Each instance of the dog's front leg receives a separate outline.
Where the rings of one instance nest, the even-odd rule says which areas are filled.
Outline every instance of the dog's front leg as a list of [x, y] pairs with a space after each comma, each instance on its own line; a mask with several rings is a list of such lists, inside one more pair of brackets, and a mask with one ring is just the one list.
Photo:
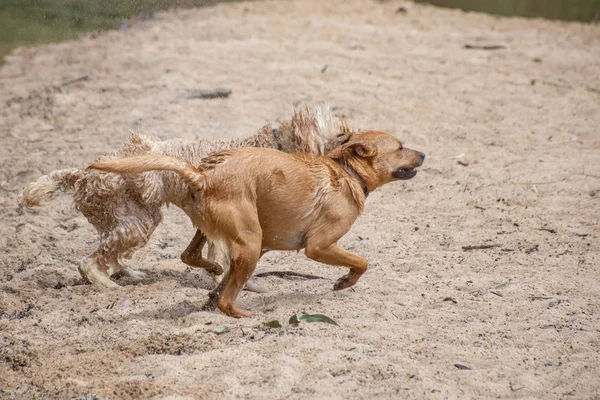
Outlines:
[[309, 258], [316, 261], [330, 265], [339, 266], [344, 266], [350, 268], [350, 272], [339, 279], [334, 285], [334, 290], [341, 290], [353, 286], [367, 269], [368, 265], [368, 261], [362, 257], [346, 251], [341, 248], [335, 243], [325, 246], [317, 241], [312, 242], [310, 240], [305, 249], [305, 255]]

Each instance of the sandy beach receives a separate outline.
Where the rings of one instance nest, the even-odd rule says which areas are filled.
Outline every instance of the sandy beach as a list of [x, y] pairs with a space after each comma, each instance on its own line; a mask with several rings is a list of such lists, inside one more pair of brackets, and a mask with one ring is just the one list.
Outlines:
[[[346, 399], [375, 398], [449, 398], [598, 399], [600, 391], [600, 25], [490, 16], [399, 1], [300, 0], [246, 2], [159, 13], [149, 21], [133, 21], [121, 30], [86, 35], [77, 41], [17, 49], [0, 70], [0, 398], [37, 399], [239, 398]], [[293, 252], [267, 254], [256, 271], [292, 271], [314, 275], [323, 279], [255, 278], [269, 293], [242, 292], [238, 302], [259, 315], [241, 320], [200, 309], [213, 283], [202, 271], [188, 271], [179, 258], [195, 229], [181, 210], [170, 207], [150, 243], [128, 263], [149, 275], [142, 283], [123, 277], [118, 291], [102, 291], [83, 283], [76, 266], [97, 244], [97, 232], [73, 207], [70, 194], [61, 195], [45, 206], [28, 210], [17, 208], [17, 196], [28, 183], [56, 169], [86, 166], [98, 156], [116, 149], [136, 131], [163, 139], [235, 138], [251, 135], [261, 126], [289, 119], [295, 107], [325, 101], [355, 129], [377, 129], [393, 133], [408, 146], [428, 154], [417, 178], [388, 185], [370, 194], [364, 212], [340, 245], [370, 260], [370, 268], [353, 289], [335, 292], [331, 288], [344, 269], [319, 264]], [[230, 87], [232, 95], [223, 99], [185, 99], [186, 90]], [[287, 324], [290, 317], [304, 312], [325, 314], [340, 326], [318, 323]], [[261, 323], [278, 319], [283, 328], [264, 329]]]

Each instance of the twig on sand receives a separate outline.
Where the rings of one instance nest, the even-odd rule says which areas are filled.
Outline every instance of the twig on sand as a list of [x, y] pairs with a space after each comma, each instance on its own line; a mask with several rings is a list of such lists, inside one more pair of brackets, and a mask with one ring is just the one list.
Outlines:
[[479, 45], [465, 44], [464, 47], [466, 49], [470, 49], [489, 50], [495, 50], [504, 49], [507, 47], [504, 45]]
[[227, 98], [232, 92], [232, 90], [228, 88], [218, 88], [211, 90], [189, 90], [181, 96], [185, 99], [206, 99], [223, 98]]
[[521, 390], [525, 388], [525, 386], [517, 387], [513, 387], [512, 383], [509, 382], [509, 386], [512, 392], [513, 391], [517, 391]]
[[457, 369], [464, 370], [470, 370], [473, 369], [469, 367], [461, 364], [454, 364], [454, 365]]
[[572, 86], [565, 84], [548, 81], [542, 81], [542, 83], [547, 85], [564, 89], [572, 89]]
[[296, 278], [313, 279], [325, 279], [325, 278], [318, 276], [307, 274], [299, 273], [291, 271], [268, 271], [264, 272], [254, 275], [257, 277], [262, 277], [275, 276], [284, 279]]
[[491, 244], [489, 245], [472, 245], [462, 246], [462, 250], [464, 251], [479, 250], [494, 248], [501, 246], [498, 244]]
[[450, 297], [445, 297], [443, 300], [444, 302], [449, 301], [455, 304], [457, 304], [457, 302], [454, 298]]
[[531, 296], [528, 298], [532, 301], [541, 300], [552, 300], [553, 298], [554, 297], [540, 296]]
[[55, 83], [55, 85], [54, 86], [58, 88], [82, 81], [86, 81], [90, 78], [89, 77], [86, 73], [85, 75], [81, 75]]
[[600, 175], [586, 174], [576, 174], [578, 175], [586, 177], [596, 178], [600, 179]]

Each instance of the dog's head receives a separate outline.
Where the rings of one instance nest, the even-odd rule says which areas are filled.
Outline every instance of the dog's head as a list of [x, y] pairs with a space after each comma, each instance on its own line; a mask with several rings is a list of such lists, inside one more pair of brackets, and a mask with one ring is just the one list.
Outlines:
[[365, 182], [370, 191], [387, 183], [397, 180], [405, 180], [413, 178], [417, 173], [416, 168], [422, 165], [425, 157], [424, 153], [404, 147], [401, 141], [389, 134], [376, 131], [369, 131], [351, 134], [345, 143], [334, 150], [328, 155], [334, 159], [343, 160], [354, 169]]

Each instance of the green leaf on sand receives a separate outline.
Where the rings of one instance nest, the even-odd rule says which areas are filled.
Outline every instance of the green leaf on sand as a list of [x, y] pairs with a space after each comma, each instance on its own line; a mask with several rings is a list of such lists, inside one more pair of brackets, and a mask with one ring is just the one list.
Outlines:
[[211, 331], [216, 334], [221, 334], [229, 331], [230, 330], [229, 327], [225, 326], [215, 326]]
[[281, 328], [282, 326], [278, 320], [272, 320], [274, 321], [270, 321], [264, 322], [262, 324], [263, 326], [269, 328]]
[[268, 330], [274, 328], [281, 328], [282, 326], [278, 320], [274, 320], [270, 321], [263, 322], [259, 325], [256, 325], [252, 327], [255, 329], [261, 330], [263, 331]]
[[328, 317], [324, 315], [320, 314], [301, 314], [300, 316], [294, 315], [290, 318], [289, 323], [291, 325], [297, 325], [301, 322], [311, 323], [314, 322], [321, 322], [339, 326], [335, 321]]
[[290, 318], [288, 323], [291, 325], [297, 326], [298, 325], [300, 321], [298, 319], [296, 315], [292, 315]]

